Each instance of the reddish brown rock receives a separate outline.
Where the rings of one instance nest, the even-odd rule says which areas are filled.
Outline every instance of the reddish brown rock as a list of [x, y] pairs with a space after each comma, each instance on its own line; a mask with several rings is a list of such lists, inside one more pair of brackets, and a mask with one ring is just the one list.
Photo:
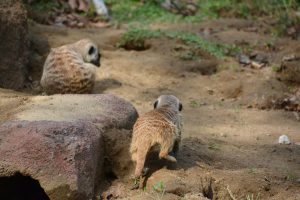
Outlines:
[[[32, 97], [20, 110], [15, 116], [15, 121], [5, 122], [0, 127], [0, 177], [12, 177], [16, 173], [20, 173], [25, 176], [29, 176], [38, 181], [51, 200], [85, 200], [92, 199], [96, 194], [97, 188], [101, 183], [103, 172], [103, 161], [106, 156], [104, 149], [104, 133], [109, 132], [110, 128], [119, 129], [131, 129], [137, 117], [137, 113], [134, 107], [129, 103], [119, 98], [112, 95], [56, 95], [48, 96]], [[120, 130], [119, 134], [123, 134]]]
[[1, 56], [0, 63], [0, 87], [14, 89], [18, 89], [23, 87], [26, 77], [26, 68], [29, 42], [28, 42], [27, 19], [27, 14], [24, 6], [21, 0], [0, 0], [0, 34], [1, 38], [0, 43], [0, 52]]
[[93, 124], [78, 122], [51, 122], [47, 121], [29, 122], [8, 122], [1, 126], [0, 131], [0, 176], [12, 176], [15, 172], [19, 172], [24, 175], [29, 175], [34, 179], [38, 180], [50, 198], [54, 200], [65, 199], [90, 199], [94, 194], [95, 184], [100, 175], [103, 158], [102, 141], [102, 135], [99, 129]]

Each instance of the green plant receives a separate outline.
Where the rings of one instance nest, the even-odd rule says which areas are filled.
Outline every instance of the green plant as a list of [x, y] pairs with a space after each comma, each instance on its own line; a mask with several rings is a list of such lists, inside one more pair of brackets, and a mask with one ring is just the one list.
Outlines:
[[275, 72], [279, 72], [281, 69], [281, 67], [277, 65], [273, 65], [272, 67], [272, 71]]
[[198, 108], [202, 106], [203, 104], [204, 106], [204, 104], [200, 102], [195, 100], [191, 100], [189, 106], [190, 104], [190, 107], [194, 108]]
[[255, 197], [254, 194], [247, 194], [246, 196], [246, 200], [260, 200], [261, 199], [260, 194], [259, 192]]
[[208, 148], [212, 150], [220, 150], [220, 146], [217, 144], [211, 142], [210, 144], [209, 142]]
[[157, 192], [158, 192], [156, 197], [158, 197], [155, 199], [161, 200], [163, 197], [165, 193], [166, 188], [164, 182], [162, 181], [157, 182], [153, 187], [153, 190]]
[[144, 193], [145, 192], [147, 191], [147, 187], [145, 186], [143, 189]]
[[154, 30], [142, 28], [131, 28], [124, 34], [123, 35], [120, 41], [117, 46], [122, 47], [123, 47], [130, 43], [134, 43], [137, 46], [143, 46], [146, 39], [162, 37], [166, 37], [172, 39], [178, 40], [189, 46], [195, 51], [201, 50], [206, 52], [218, 58], [223, 58], [225, 55], [226, 50], [230, 49], [232, 47], [230, 46], [213, 43], [202, 38], [200, 36], [193, 33], [189, 33], [178, 31], [158, 30]]
[[189, 51], [179, 55], [179, 58], [183, 60], [197, 60], [198, 58], [197, 54], [195, 53], [197, 52], [190, 50], [192, 51]]
[[107, 0], [107, 3], [110, 7], [111, 13], [113, 18], [119, 21], [129, 23], [137, 22], [141, 23], [150, 22], [192, 22], [201, 21], [202, 19], [201, 15], [193, 16], [189, 16], [185, 17], [171, 13], [165, 10], [159, 5], [163, 1], [159, 0], [148, 0], [143, 3], [140, 2], [140, 0]]
[[130, 29], [124, 34], [123, 34], [121, 39], [117, 45], [119, 47], [124, 47], [129, 44], [131, 44], [138, 48], [140, 47], [141, 49], [145, 44], [145, 40], [147, 39], [156, 38], [162, 36], [162, 35], [161, 31], [152, 31], [148, 29], [132, 28]]
[[242, 106], [240, 105], [235, 105], [234, 108], [234, 112], [237, 113], [241, 112]]
[[213, 1], [209, 0], [205, 0], [200, 2], [199, 3], [200, 11], [206, 16], [212, 18], [216, 18], [220, 17], [221, 12], [224, 11], [229, 11], [232, 7], [232, 0], [215, 0]]
[[298, 178], [297, 177], [293, 172], [287, 172], [287, 173], [286, 177], [285, 177], [287, 181], [294, 181]]
[[249, 169], [249, 173], [251, 174], [255, 174], [257, 170], [256, 168], [252, 167], [250, 168]]
[[39, 1], [35, 1], [32, 6], [33, 9], [36, 10], [43, 12], [46, 12], [51, 10], [51, 9], [60, 7], [60, 4], [56, 1], [41, 0]]
[[165, 36], [172, 39], [176, 39], [181, 41], [187, 45], [191, 46], [197, 50], [197, 49], [205, 51], [212, 55], [217, 57], [220, 58], [224, 57], [225, 53], [224, 54], [226, 47], [225, 45], [216, 44], [208, 41], [195, 34], [191, 33], [182, 32], [178, 31], [165, 31]]

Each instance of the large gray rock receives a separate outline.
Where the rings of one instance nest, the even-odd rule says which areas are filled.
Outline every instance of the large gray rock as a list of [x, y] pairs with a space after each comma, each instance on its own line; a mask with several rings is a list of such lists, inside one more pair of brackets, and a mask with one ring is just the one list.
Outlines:
[[120, 128], [131, 129], [138, 115], [136, 109], [128, 102], [113, 95], [108, 94], [94, 95], [86, 95], [63, 95], [41, 96], [32, 97], [29, 102], [22, 107], [20, 112], [15, 115], [15, 119], [23, 121], [23, 120], [30, 121], [41, 121], [45, 120], [52, 121], [64, 121], [71, 122], [82, 121], [95, 123], [101, 128]]
[[26, 77], [26, 67], [28, 51], [28, 46], [29, 44], [27, 34], [27, 15], [24, 6], [20, 0], [1, 0], [0, 3], [0, 52], [1, 56], [0, 63], [0, 87], [14, 89], [18, 89], [23, 87]]
[[104, 149], [104, 133], [109, 132], [110, 129], [131, 129], [137, 117], [137, 113], [134, 107], [129, 103], [112, 95], [54, 95], [52, 96], [41, 96], [33, 97], [23, 106], [19, 109], [20, 111], [14, 115], [14, 120], [3, 123], [0, 127], [0, 177], [9, 177], [18, 172], [31, 177], [39, 181], [41, 185], [51, 200], [84, 200], [91, 199], [95, 196], [97, 189], [100, 184], [103, 171], [103, 161], [105, 156]]

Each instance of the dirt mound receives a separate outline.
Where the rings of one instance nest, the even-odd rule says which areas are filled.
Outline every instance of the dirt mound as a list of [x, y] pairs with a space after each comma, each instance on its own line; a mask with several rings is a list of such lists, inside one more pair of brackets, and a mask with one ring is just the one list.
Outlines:
[[226, 72], [222, 72], [220, 75], [220, 81], [219, 90], [222, 95], [224, 99], [236, 99], [239, 103], [248, 107], [263, 109], [269, 109], [278, 108], [276, 109], [282, 108], [281, 104], [290, 94], [287, 86], [283, 82], [279, 81], [274, 77], [267, 77], [261, 76], [255, 77], [249, 76], [246, 80], [237, 74]]
[[132, 131], [123, 129], [124, 130], [112, 129], [104, 133], [104, 146], [106, 157], [105, 163], [104, 165], [107, 176], [110, 176], [110, 178], [117, 178], [121, 179], [124, 178], [129, 177], [133, 169], [133, 164], [131, 160], [131, 156], [129, 152], [129, 149], [131, 141], [131, 137]]
[[296, 55], [295, 53], [291, 58], [286, 58], [286, 60], [283, 60], [283, 61], [279, 69], [278, 70], [278, 76], [281, 80], [293, 83], [300, 84], [300, 54]]

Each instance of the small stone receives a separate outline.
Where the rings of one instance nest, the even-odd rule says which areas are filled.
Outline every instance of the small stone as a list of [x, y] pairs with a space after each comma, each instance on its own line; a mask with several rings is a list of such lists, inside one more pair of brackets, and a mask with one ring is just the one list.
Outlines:
[[207, 88], [207, 90], [208, 94], [213, 95], [214, 93], [213, 89]]
[[85, 26], [83, 22], [80, 22], [76, 25], [81, 28]]
[[300, 147], [300, 142], [296, 142], [295, 145], [299, 145]]
[[257, 53], [254, 58], [253, 60], [256, 62], [261, 63], [259, 64], [264, 63], [269, 63], [269, 56], [267, 54], [261, 53]]
[[251, 61], [251, 67], [256, 69], [260, 69], [266, 65], [265, 63], [260, 63], [255, 61]]
[[203, 194], [200, 193], [196, 194], [190, 193], [188, 193], [184, 195], [184, 199], [195, 200], [208, 200], [208, 198], [204, 197]]
[[223, 133], [221, 133], [220, 136], [223, 137], [227, 137], [227, 134]]
[[249, 57], [249, 56], [243, 54], [239, 54], [241, 55], [238, 55], [238, 59], [239, 63], [248, 65], [249, 63], [250, 65], [251, 61]]
[[287, 29], [287, 33], [290, 37], [291, 36], [297, 33], [297, 31], [295, 27], [292, 27]]
[[296, 60], [297, 56], [295, 54], [291, 54], [291, 55], [284, 56], [282, 59], [283, 63], [285, 61], [291, 61]]
[[271, 190], [271, 186], [272, 185], [268, 184], [264, 186], [264, 190], [266, 191], [270, 191]]
[[300, 117], [298, 112], [293, 112], [294, 116], [295, 116], [297, 121], [300, 121]]
[[281, 144], [291, 144], [291, 143], [287, 135], [281, 135], [279, 138], [278, 143]]

